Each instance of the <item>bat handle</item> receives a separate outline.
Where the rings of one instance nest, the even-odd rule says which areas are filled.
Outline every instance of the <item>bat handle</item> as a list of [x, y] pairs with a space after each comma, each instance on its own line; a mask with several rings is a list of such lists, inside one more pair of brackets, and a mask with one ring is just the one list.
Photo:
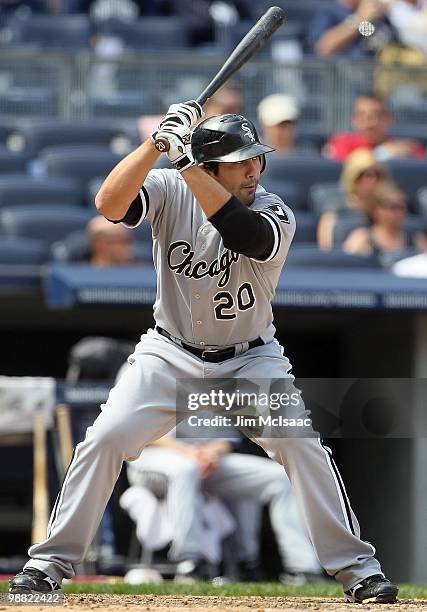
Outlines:
[[155, 146], [157, 150], [161, 153], [163, 153], [168, 151], [170, 147], [169, 143], [167, 139], [162, 137], [159, 137], [155, 139]]

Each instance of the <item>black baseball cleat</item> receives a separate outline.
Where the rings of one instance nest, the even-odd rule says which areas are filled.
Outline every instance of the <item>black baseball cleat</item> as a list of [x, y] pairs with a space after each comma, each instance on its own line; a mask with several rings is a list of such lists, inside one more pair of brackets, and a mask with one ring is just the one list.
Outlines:
[[377, 574], [366, 578], [352, 588], [345, 592], [345, 601], [349, 603], [395, 603], [397, 599], [398, 587], [393, 584], [381, 574]]
[[40, 570], [33, 568], [26, 568], [20, 573], [19, 573], [9, 580], [9, 592], [17, 594], [20, 593], [31, 594], [61, 592], [61, 588], [59, 584]]

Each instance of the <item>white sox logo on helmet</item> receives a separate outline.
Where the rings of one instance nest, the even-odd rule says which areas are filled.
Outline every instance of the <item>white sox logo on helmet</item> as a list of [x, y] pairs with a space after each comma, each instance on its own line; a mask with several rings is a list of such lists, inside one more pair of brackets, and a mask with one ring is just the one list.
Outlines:
[[246, 135], [251, 141], [252, 142], [256, 142], [255, 136], [254, 135], [248, 123], [242, 123], [241, 127], [243, 131], [244, 131]]

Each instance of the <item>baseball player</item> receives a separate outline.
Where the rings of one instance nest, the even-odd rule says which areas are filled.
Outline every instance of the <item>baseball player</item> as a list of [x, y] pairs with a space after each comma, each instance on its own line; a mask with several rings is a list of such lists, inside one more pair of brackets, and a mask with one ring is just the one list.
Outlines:
[[[138, 457], [145, 446], [171, 430], [187, 414], [176, 402], [176, 380], [243, 379], [272, 379], [293, 381], [290, 364], [274, 335], [271, 301], [296, 228], [292, 210], [275, 195], [258, 186], [270, 147], [260, 143], [254, 125], [242, 115], [221, 115], [204, 119], [201, 107], [194, 101], [171, 106], [155, 134], [121, 161], [106, 178], [96, 197], [96, 207], [108, 220], [135, 228], [146, 217], [152, 225], [154, 259], [158, 280], [154, 314], [156, 328], [143, 335], [129, 359], [131, 365], [120, 378], [84, 440], [77, 445], [49, 521], [47, 539], [29, 548], [30, 561], [9, 583], [12, 593], [60, 590], [61, 579], [73, 577], [73, 565], [83, 561], [124, 462]], [[372, 545], [360, 539], [360, 530], [329, 448], [324, 447], [319, 436], [303, 437], [254, 437], [270, 457], [284, 467], [293, 486], [307, 531], [322, 566], [343, 585], [346, 601], [395, 602], [398, 589], [384, 576]], [[167, 155], [175, 168], [151, 170], [160, 155], [153, 142], [160, 137], [169, 144]]]

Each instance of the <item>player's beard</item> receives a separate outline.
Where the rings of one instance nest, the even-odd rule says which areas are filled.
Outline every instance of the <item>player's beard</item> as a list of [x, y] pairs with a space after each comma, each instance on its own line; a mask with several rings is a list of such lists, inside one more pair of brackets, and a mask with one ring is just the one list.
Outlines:
[[258, 185], [258, 181], [254, 182], [250, 184], [255, 184], [255, 189], [249, 193], [244, 189], [245, 185], [242, 185], [240, 192], [240, 196], [238, 199], [247, 206], [250, 206], [254, 202], [256, 194], [256, 190]]

